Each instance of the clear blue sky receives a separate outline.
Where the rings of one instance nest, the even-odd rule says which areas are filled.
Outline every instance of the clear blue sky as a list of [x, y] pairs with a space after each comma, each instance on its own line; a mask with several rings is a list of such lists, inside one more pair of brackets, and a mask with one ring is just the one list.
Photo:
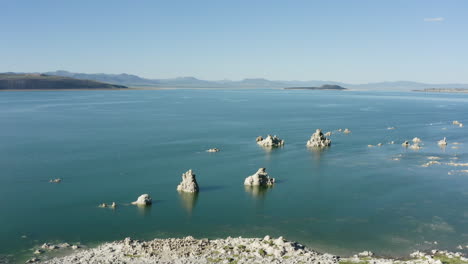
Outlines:
[[211, 80], [223, 79], [264, 78], [276, 80], [326, 80], [356, 83], [405, 80], [439, 83], [468, 83], [468, 0], [362, 0], [280, 1], [244, 0], [226, 1], [222, 0], [158, 1], [82, 0], [78, 1], [56, 0], [0, 0], [0, 71], [41, 72], [61, 69], [77, 72], [129, 73], [152, 78], [165, 78], [188, 76]]

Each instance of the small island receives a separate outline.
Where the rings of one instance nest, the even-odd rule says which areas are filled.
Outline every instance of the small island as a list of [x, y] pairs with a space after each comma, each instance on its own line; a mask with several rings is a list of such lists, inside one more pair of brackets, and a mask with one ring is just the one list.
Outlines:
[[347, 90], [347, 88], [342, 87], [338, 85], [332, 85], [326, 84], [319, 87], [288, 87], [283, 89], [294, 90]]
[[121, 85], [117, 85], [101, 82], [90, 80], [79, 79], [52, 75], [40, 74], [27, 74], [5, 73], [0, 73], [0, 90], [59, 90], [82, 89], [125, 89], [128, 87]]

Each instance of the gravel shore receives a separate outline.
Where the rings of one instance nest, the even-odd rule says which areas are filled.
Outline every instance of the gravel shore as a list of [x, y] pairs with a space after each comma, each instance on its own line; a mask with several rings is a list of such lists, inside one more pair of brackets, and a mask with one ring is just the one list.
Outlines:
[[365, 251], [348, 258], [342, 258], [329, 254], [322, 254], [307, 248], [298, 243], [288, 241], [282, 238], [272, 238], [268, 236], [264, 238], [231, 238], [211, 240], [205, 239], [195, 239], [189, 236], [184, 238], [156, 239], [149, 241], [140, 241], [127, 238], [121, 241], [106, 243], [92, 249], [77, 249], [73, 254], [58, 258], [46, 259], [41, 254], [27, 262], [30, 263], [36, 262], [53, 264], [72, 263], [192, 263], [286, 263], [349, 264], [353, 263], [366, 264], [388, 264], [392, 263], [417, 264], [442, 264], [447, 263], [451, 264], [468, 263], [468, 259], [458, 253], [434, 250], [430, 252], [415, 252], [405, 259], [400, 260], [375, 257], [372, 252]]

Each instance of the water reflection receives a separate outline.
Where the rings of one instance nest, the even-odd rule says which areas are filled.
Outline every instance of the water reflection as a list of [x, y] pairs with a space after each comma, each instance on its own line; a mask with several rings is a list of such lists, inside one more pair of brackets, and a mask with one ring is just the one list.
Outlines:
[[307, 147], [307, 148], [313, 155], [313, 160], [318, 164], [320, 164], [321, 158], [322, 160], [322, 155], [326, 155], [324, 154], [328, 151], [329, 147], [322, 147], [324, 148], [318, 147]]
[[149, 216], [151, 213], [151, 205], [136, 205], [137, 209], [139, 214], [143, 216]]
[[259, 147], [263, 149], [265, 151], [266, 155], [265, 157], [268, 162], [271, 158], [272, 153], [279, 149], [283, 148], [282, 146], [280, 147], [264, 146], [259, 145]]
[[196, 205], [198, 198], [199, 193], [193, 193], [179, 192], [180, 201], [182, 206], [187, 212], [190, 216], [191, 215], [193, 210]]
[[246, 192], [250, 194], [254, 198], [263, 200], [268, 192], [274, 187], [270, 186], [244, 186]]

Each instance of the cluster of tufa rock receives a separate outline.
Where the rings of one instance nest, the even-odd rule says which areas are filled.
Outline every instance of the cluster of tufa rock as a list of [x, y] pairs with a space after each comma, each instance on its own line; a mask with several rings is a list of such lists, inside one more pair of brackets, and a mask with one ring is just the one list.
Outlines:
[[192, 170], [191, 169], [186, 172], [182, 174], [182, 181], [177, 187], [177, 191], [184, 192], [194, 193], [199, 191], [198, 183], [197, 183], [195, 174], [194, 174]]
[[269, 176], [265, 168], [259, 168], [257, 172], [254, 174], [246, 178], [244, 182], [244, 185], [249, 186], [270, 186], [274, 184], [275, 183], [275, 179], [270, 177]]
[[331, 145], [331, 140], [325, 137], [326, 136], [322, 133], [321, 129], [317, 129], [315, 133], [311, 136], [310, 140], [308, 140], [306, 145], [309, 147], [326, 147]]
[[261, 136], [257, 137], [256, 140], [257, 144], [258, 144], [264, 147], [280, 147], [284, 145], [284, 140], [281, 139], [275, 135], [276, 136], [267, 135], [266, 139]]

